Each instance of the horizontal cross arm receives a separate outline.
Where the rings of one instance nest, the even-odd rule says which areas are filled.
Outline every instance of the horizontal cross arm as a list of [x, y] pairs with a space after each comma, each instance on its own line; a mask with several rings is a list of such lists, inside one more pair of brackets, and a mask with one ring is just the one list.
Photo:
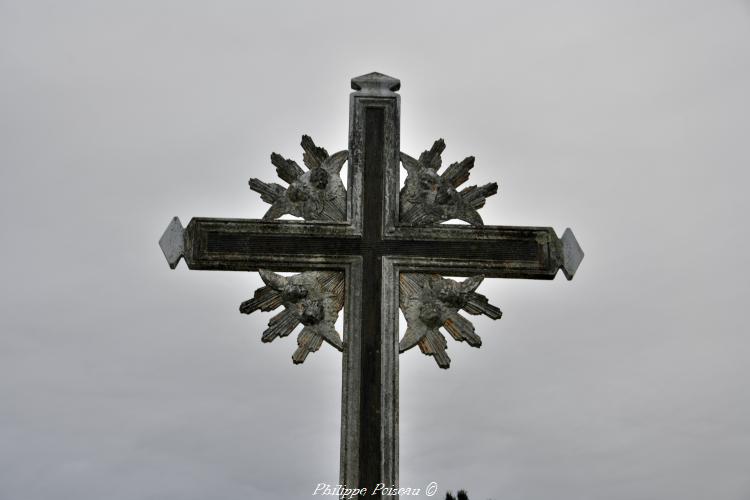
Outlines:
[[414, 260], [416, 268], [426, 271], [459, 276], [482, 274], [488, 277], [536, 279], [553, 279], [560, 269], [571, 280], [584, 254], [570, 228], [559, 239], [552, 228], [536, 227], [496, 226], [472, 227], [460, 225], [444, 225], [429, 227], [399, 227], [387, 233], [384, 240], [365, 243], [346, 223], [314, 223], [299, 221], [273, 221], [238, 219], [193, 218], [185, 229], [175, 217], [159, 242], [170, 265], [173, 269], [183, 256], [189, 269], [252, 271], [264, 267], [293, 271], [317, 268], [338, 268], [338, 262], [348, 257], [360, 255], [369, 248], [377, 255]]
[[553, 279], [560, 268], [568, 279], [572, 278], [583, 257], [583, 253], [571, 230], [567, 229], [561, 239], [551, 227], [492, 226], [474, 227], [463, 225], [440, 225], [429, 227], [419, 227], [399, 226], [388, 232], [386, 238], [388, 250], [386, 254], [415, 260], [425, 272], [452, 273], [457, 276], [476, 274], [483, 274], [489, 277], [537, 279]]
[[358, 240], [351, 233], [351, 226], [344, 223], [314, 223], [299, 221], [272, 221], [244, 219], [193, 218], [185, 229], [175, 216], [160, 240], [160, 244], [171, 268], [175, 268], [181, 257], [192, 270], [215, 270], [254, 271], [266, 266], [281, 271], [295, 271], [316, 268], [338, 268], [343, 257], [358, 254]]

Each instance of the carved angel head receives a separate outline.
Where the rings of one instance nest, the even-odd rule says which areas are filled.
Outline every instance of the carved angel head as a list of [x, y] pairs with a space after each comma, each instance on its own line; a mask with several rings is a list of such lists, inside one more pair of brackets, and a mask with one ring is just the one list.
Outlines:
[[283, 305], [285, 310], [271, 318], [261, 338], [262, 342], [270, 342], [277, 338], [289, 335], [300, 324], [304, 325], [298, 337], [298, 348], [292, 357], [295, 364], [303, 363], [310, 352], [318, 351], [324, 340], [340, 351], [343, 347], [341, 338], [334, 328], [339, 312], [343, 306], [343, 274], [335, 272], [305, 272], [287, 277], [265, 270], [258, 270], [266, 286], [257, 290], [253, 298], [241, 304], [240, 311], [247, 314], [257, 310], [269, 311]]
[[413, 273], [402, 273], [400, 277], [400, 305], [407, 322], [407, 329], [399, 345], [399, 350], [403, 352], [418, 344], [424, 354], [433, 356], [440, 368], [449, 368], [450, 360], [446, 352], [448, 342], [438, 329], [445, 328], [456, 341], [465, 341], [473, 347], [481, 347], [481, 339], [475, 332], [472, 323], [457, 312], [462, 309], [471, 314], [485, 314], [494, 319], [500, 318], [502, 314], [498, 308], [489, 304], [486, 297], [474, 292], [483, 280], [483, 276], [475, 276], [460, 282], [433, 274]]
[[441, 138], [433, 144], [431, 149], [423, 152], [417, 160], [402, 152], [401, 161], [407, 172], [405, 183], [400, 195], [400, 222], [421, 226], [435, 224], [456, 218], [477, 226], [484, 224], [477, 210], [485, 204], [486, 198], [497, 193], [497, 183], [491, 183], [480, 187], [471, 186], [459, 192], [456, 188], [469, 179], [469, 171], [474, 167], [474, 157], [467, 157], [463, 161], [452, 164], [442, 173], [438, 173], [442, 163], [441, 155], [445, 147], [445, 142]]
[[272, 205], [263, 217], [268, 220], [275, 219], [287, 214], [302, 218], [309, 221], [342, 221], [346, 219], [346, 192], [339, 173], [348, 156], [348, 151], [341, 151], [329, 156], [325, 148], [317, 147], [309, 136], [303, 135], [301, 143], [304, 151], [303, 162], [309, 170], [305, 171], [295, 162], [275, 153], [271, 153], [271, 162], [276, 168], [278, 176], [289, 184], [288, 189], [276, 183], [266, 183], [254, 178], [249, 181], [250, 188], [261, 194], [261, 198]]

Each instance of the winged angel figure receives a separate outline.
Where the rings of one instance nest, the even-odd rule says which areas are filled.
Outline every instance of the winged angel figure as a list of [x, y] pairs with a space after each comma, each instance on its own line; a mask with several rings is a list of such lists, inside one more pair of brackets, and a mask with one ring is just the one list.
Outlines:
[[481, 339], [476, 333], [471, 322], [457, 312], [461, 309], [472, 315], [484, 314], [493, 319], [499, 319], [502, 315], [501, 310], [488, 302], [488, 298], [475, 292], [485, 276], [475, 276], [460, 282], [435, 274], [417, 273], [401, 273], [400, 278], [400, 306], [407, 323], [407, 329], [399, 345], [399, 351], [403, 352], [417, 345], [424, 354], [433, 356], [439, 367], [448, 369], [450, 365], [450, 359], [446, 352], [448, 342], [439, 330], [442, 326], [456, 341], [466, 341], [471, 347], [481, 347]]
[[277, 183], [266, 183], [255, 178], [250, 179], [249, 187], [260, 194], [263, 201], [272, 204], [262, 219], [272, 220], [288, 214], [308, 220], [342, 221], [346, 219], [346, 191], [339, 174], [341, 168], [348, 158], [348, 151], [344, 150], [329, 156], [324, 148], [316, 146], [309, 136], [303, 134], [301, 144], [304, 151], [303, 161], [309, 170], [305, 172], [295, 161], [287, 159], [276, 153], [271, 153], [271, 160], [279, 177], [290, 185], [287, 189]]
[[264, 270], [259, 270], [259, 274], [266, 285], [256, 291], [253, 298], [240, 304], [241, 313], [249, 314], [257, 310], [270, 311], [284, 305], [284, 311], [272, 317], [261, 338], [262, 342], [270, 342], [279, 337], [287, 337], [300, 323], [304, 326], [297, 338], [298, 347], [292, 357], [294, 364], [303, 363], [309, 353], [317, 351], [324, 340], [341, 352], [343, 347], [341, 337], [335, 329], [335, 322], [343, 305], [343, 294], [344, 281], [342, 273], [334, 272], [306, 272], [288, 277]]
[[475, 158], [471, 155], [460, 162], [452, 163], [442, 174], [437, 174], [442, 164], [441, 155], [446, 146], [442, 138], [433, 143], [432, 149], [423, 152], [418, 160], [402, 152], [401, 161], [407, 172], [407, 178], [400, 194], [400, 218], [402, 222], [420, 226], [429, 225], [455, 219], [462, 220], [472, 225], [483, 226], [483, 221], [477, 210], [485, 206], [486, 198], [497, 193], [498, 187], [497, 183], [489, 183], [483, 186], [470, 186], [458, 192], [456, 188], [468, 180], [470, 171], [473, 167]]

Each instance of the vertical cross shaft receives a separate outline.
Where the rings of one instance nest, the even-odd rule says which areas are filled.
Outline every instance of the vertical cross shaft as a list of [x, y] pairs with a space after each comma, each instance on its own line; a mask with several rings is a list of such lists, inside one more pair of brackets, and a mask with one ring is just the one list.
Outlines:
[[[351, 338], [345, 348], [343, 383], [341, 471], [341, 482], [351, 487], [367, 488], [369, 495], [377, 484], [393, 485], [398, 483], [398, 379], [397, 372], [398, 338], [384, 335], [381, 320], [382, 312], [381, 301], [383, 286], [394, 286], [382, 281], [382, 259], [379, 251], [383, 237], [384, 217], [384, 174], [388, 165], [399, 164], [399, 96], [392, 91], [398, 90], [398, 80], [380, 75], [369, 75], [352, 81], [357, 92], [352, 93], [350, 101], [350, 161], [354, 164], [350, 172], [362, 172], [361, 184], [355, 179], [350, 179], [350, 193], [360, 199], [362, 204], [355, 208], [362, 222], [362, 240], [361, 325], [359, 339]], [[351, 187], [361, 185], [361, 194]]]

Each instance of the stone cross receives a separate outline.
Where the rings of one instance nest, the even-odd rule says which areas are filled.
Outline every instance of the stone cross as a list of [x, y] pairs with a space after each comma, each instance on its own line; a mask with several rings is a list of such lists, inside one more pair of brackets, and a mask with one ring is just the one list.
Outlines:
[[[497, 183], [456, 189], [467, 180], [475, 162], [472, 156], [441, 170], [442, 138], [416, 159], [400, 151], [400, 80], [376, 72], [351, 79], [349, 148], [331, 155], [305, 135], [302, 139], [303, 159], [307, 170], [275, 153], [270, 156], [279, 177], [290, 186], [250, 179], [249, 186], [272, 206], [262, 219], [193, 218], [185, 229], [175, 216], [159, 242], [173, 270], [182, 257], [192, 270], [259, 271], [265, 285], [239, 307], [242, 313], [285, 308], [271, 320], [261, 339], [266, 342], [288, 335], [302, 323], [293, 362], [301, 363], [324, 342], [343, 352], [340, 483], [351, 488], [368, 488], [368, 497], [377, 484], [398, 485], [398, 355], [416, 345], [442, 368], [448, 368], [447, 341], [439, 329], [443, 328], [456, 340], [478, 348], [482, 342], [471, 323], [458, 310], [498, 319], [503, 313], [475, 291], [484, 277], [538, 279], [553, 279], [560, 268], [571, 280], [584, 254], [569, 228], [560, 239], [550, 227], [485, 226], [477, 211], [497, 189]], [[402, 309], [408, 325], [403, 337], [399, 336], [398, 308]], [[338, 172], [348, 159], [348, 184], [345, 188]], [[335, 329], [335, 321], [344, 309], [343, 338]], [[400, 188], [400, 164], [407, 172], [404, 188]], [[462, 282], [446, 279], [444, 275], [470, 277]], [[288, 213], [303, 220], [275, 220]], [[285, 277], [273, 271], [300, 273]], [[374, 496], [398, 497], [382, 491]], [[456, 219], [468, 224], [443, 224]]]

